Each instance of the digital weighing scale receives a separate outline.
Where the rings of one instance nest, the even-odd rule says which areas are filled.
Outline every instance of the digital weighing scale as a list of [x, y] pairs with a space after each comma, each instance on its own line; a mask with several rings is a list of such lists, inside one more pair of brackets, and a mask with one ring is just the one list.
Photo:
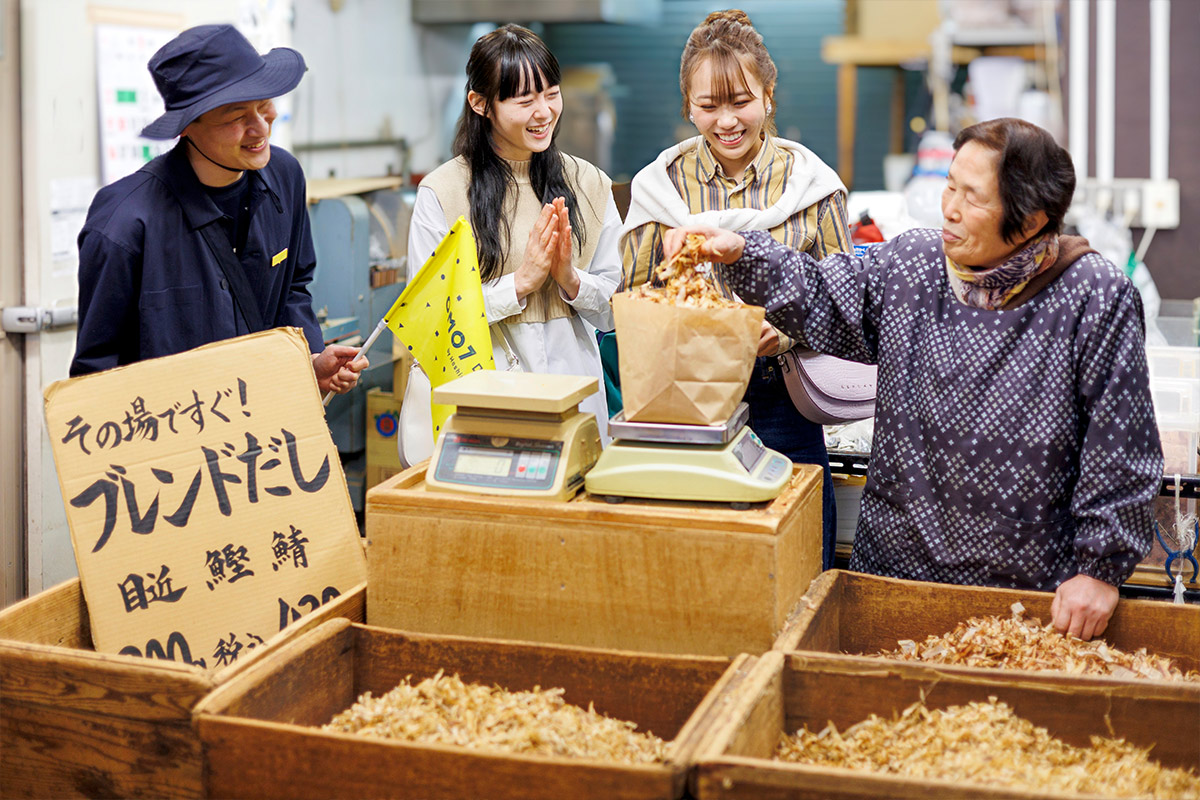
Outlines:
[[595, 415], [579, 411], [578, 402], [598, 390], [598, 380], [591, 377], [488, 370], [482, 369], [433, 389], [433, 402], [457, 406], [456, 411], [443, 426], [426, 473], [427, 490], [568, 500], [584, 485], [584, 475], [600, 456], [601, 444]]
[[614, 439], [585, 478], [588, 494], [615, 500], [631, 497], [732, 503], [736, 505], [767, 501], [777, 497], [792, 476], [792, 462], [785, 456], [767, 448], [746, 424], [749, 414], [748, 404], [741, 403], [726, 423], [712, 426], [624, 421], [623, 411], [609, 420], [609, 430]]

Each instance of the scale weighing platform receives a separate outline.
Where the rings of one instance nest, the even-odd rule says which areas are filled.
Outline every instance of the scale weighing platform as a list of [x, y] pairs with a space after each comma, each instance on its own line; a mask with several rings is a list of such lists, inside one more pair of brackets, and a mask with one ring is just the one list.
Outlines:
[[736, 506], [771, 500], [780, 494], [792, 476], [792, 462], [780, 453], [767, 448], [746, 424], [749, 414], [748, 406], [743, 401], [725, 424], [709, 426], [684, 424], [627, 422], [622, 412], [609, 420], [609, 432], [615, 438], [586, 476], [586, 488], [589, 494], [617, 502], [626, 497], [732, 503]]
[[477, 371], [433, 389], [432, 401], [458, 407], [443, 426], [426, 473], [427, 490], [568, 500], [584, 485], [584, 475], [600, 456], [601, 444], [595, 415], [578, 411], [579, 401], [597, 391], [598, 380], [591, 377], [488, 370]]

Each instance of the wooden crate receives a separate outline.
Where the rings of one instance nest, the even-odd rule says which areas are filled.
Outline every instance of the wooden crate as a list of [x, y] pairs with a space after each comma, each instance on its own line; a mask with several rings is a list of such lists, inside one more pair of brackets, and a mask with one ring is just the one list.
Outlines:
[[365, 617], [365, 583], [317, 610], [229, 666], [215, 671], [165, 660], [97, 653], [92, 645], [88, 612], [77, 577], [0, 611], [0, 795], [7, 797], [203, 797], [201, 743], [191, 724], [191, 709], [202, 697], [284, 641], [326, 620], [341, 616], [360, 621]]
[[737, 511], [726, 505], [643, 500], [612, 504], [581, 494], [569, 502], [425, 491], [425, 465], [417, 465], [370, 491], [367, 498], [368, 580], [373, 625], [408, 630], [661, 653], [723, 655], [769, 650], [787, 615], [821, 568], [821, 473], [818, 467], [798, 464], [791, 482], [776, 500]]
[[[970, 617], [989, 615], [1010, 616], [1012, 603], [1021, 601], [1027, 615], [1049, 623], [1053, 593], [928, 583], [896, 579], [831, 569], [818, 577], [789, 618], [773, 649], [788, 651], [808, 651], [835, 654], [835, 658], [851, 663], [878, 664], [881, 660], [865, 655], [897, 647], [898, 640], [910, 639], [920, 643], [929, 635], [943, 635]], [[1183, 671], [1200, 670], [1200, 606], [1175, 604], [1159, 601], [1121, 599], [1102, 638], [1111, 645], [1130, 652], [1144, 647], [1150, 652], [1174, 659]], [[1042, 681], [1061, 673], [937, 665], [939, 670], [948, 674], [991, 673], [999, 679]], [[1165, 695], [1191, 703], [1194, 714], [1200, 713], [1200, 683], [1161, 682]], [[1125, 683], [1124, 679], [1100, 676], [1071, 676], [1069, 681], [1105, 685]]]
[[[783, 732], [793, 733], [804, 726], [819, 732], [830, 720], [841, 730], [874, 714], [887, 717], [922, 699], [930, 709], [995, 698], [1010, 705], [1016, 713], [1070, 744], [1087, 747], [1090, 735], [1116, 735], [1140, 746], [1153, 746], [1152, 756], [1165, 766], [1194, 768], [1200, 765], [1200, 737], [1195, 736], [1196, 708], [1173, 699], [1162, 683], [1109, 686], [1064, 681], [1054, 686], [1002, 679], [990, 674], [960, 674], [916, 664], [854, 663], [824, 655], [775, 652], [761, 656], [747, 677], [718, 701], [726, 710], [724, 721], [710, 729], [697, 752], [690, 788], [700, 800], [751, 798], [758, 800], [843, 800], [850, 798], [904, 798], [908, 800], [948, 797], [982, 800], [1051, 798], [1063, 795], [1008, 790], [964, 783], [884, 776], [863, 771], [799, 765], [771, 760]], [[1071, 798], [1095, 797], [1073, 794]]]
[[[391, 797], [524, 799], [599, 798], [677, 798], [683, 794], [688, 766], [705, 730], [723, 713], [716, 701], [747, 677], [755, 658], [675, 657], [407, 633], [335, 620], [277, 650], [207, 697], [196, 709], [197, 726], [205, 750], [210, 797], [266, 799]], [[411, 675], [415, 683], [443, 669], [467, 681], [501, 686], [512, 691], [562, 687], [565, 701], [637, 723], [638, 728], [672, 740], [667, 764], [630, 766], [593, 760], [509, 754], [450, 746], [382, 740], [318, 729], [367, 690], [377, 697]]]

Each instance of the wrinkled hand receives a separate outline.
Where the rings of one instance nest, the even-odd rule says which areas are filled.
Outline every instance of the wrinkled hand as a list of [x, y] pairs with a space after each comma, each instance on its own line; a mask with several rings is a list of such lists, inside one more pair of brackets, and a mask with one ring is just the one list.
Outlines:
[[569, 299], [574, 299], [578, 294], [580, 282], [577, 272], [573, 264], [573, 242], [569, 214], [564, 198], [558, 197], [552, 202], [555, 210], [558, 238], [558, 244], [551, 270], [551, 275]]
[[1055, 629], [1061, 633], [1069, 633], [1085, 641], [1103, 633], [1118, 603], [1119, 595], [1117, 587], [1083, 574], [1079, 574], [1059, 585], [1051, 607], [1051, 616]]
[[760, 356], [771, 356], [778, 355], [781, 344], [779, 331], [764, 320], [761, 329], [757, 355]]
[[688, 234], [700, 234], [706, 238], [700, 249], [700, 254], [713, 262], [731, 264], [741, 257], [745, 243], [744, 238], [739, 234], [710, 226], [687, 226], [668, 230], [664, 234], [663, 243], [664, 257], [669, 259], [682, 247]]
[[312, 363], [321, 394], [331, 391], [340, 394], [347, 392], [355, 386], [361, 372], [370, 364], [364, 355], [356, 358], [357, 348], [343, 345], [329, 345], [320, 353], [312, 354]]
[[555, 204], [545, 204], [528, 238], [525, 252], [521, 265], [515, 270], [514, 280], [517, 297], [521, 299], [542, 287], [550, 273], [558, 252], [560, 234]]

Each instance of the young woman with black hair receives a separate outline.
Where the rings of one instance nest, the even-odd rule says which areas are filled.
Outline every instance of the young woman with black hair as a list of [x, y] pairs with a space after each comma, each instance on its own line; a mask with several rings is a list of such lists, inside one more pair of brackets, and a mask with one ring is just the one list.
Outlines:
[[[419, 186], [409, 234], [409, 277], [413, 277], [459, 215], [469, 219], [477, 244], [485, 304], [498, 369], [504, 369], [506, 354], [511, 351], [526, 372], [602, 376], [595, 331], [613, 329], [609, 300], [622, 275], [618, 248], [621, 220], [612, 196], [610, 179], [592, 164], [560, 152], [554, 142], [562, 106], [559, 63], [535, 33], [510, 23], [478, 39], [467, 62], [467, 94], [453, 146], [454, 158], [428, 174]], [[602, 382], [600, 391], [581, 402], [581, 410], [596, 414], [603, 442], [607, 445], [607, 412]]]

